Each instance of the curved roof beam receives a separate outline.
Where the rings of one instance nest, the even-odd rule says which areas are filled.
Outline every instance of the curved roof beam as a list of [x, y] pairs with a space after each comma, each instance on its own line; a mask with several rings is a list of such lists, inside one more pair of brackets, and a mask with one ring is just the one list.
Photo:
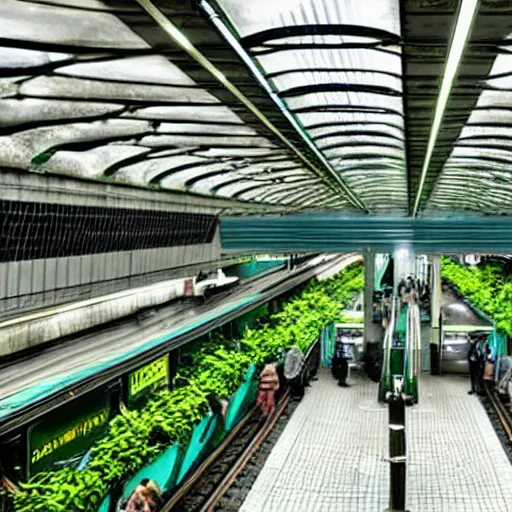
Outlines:
[[[242, 194], [255, 190], [263, 188], [265, 189], [269, 187], [269, 183], [260, 183], [256, 185], [252, 184], [246, 188], [237, 191], [230, 196], [234, 198], [239, 198]], [[310, 177], [303, 179], [302, 183], [307, 183], [309, 182], [314, 183], [321, 182], [317, 179], [319, 178]]]
[[283, 98], [302, 96], [322, 92], [361, 92], [391, 96], [401, 96], [400, 92], [390, 88], [376, 85], [341, 83], [325, 83], [319, 84], [296, 87], [280, 91], [279, 96]]
[[[292, 204], [296, 204], [301, 207], [308, 206], [311, 204], [317, 206], [321, 205], [323, 201], [318, 202], [318, 198], [326, 194], [325, 186], [322, 190], [318, 190], [318, 186], [308, 191], [304, 192], [304, 191], [297, 196], [295, 192], [285, 198], [281, 198], [280, 201], [283, 202], [286, 198], [288, 200], [293, 197], [293, 200], [289, 202]], [[335, 196], [329, 195], [329, 201], [334, 201], [332, 200], [340, 201], [341, 198]]]
[[337, 137], [367, 136], [379, 138], [383, 138], [392, 139], [397, 141], [404, 142], [404, 139], [392, 134], [384, 132], [376, 131], [332, 131], [321, 135], [313, 136], [312, 139], [316, 141]]
[[324, 72], [333, 73], [337, 73], [378, 74], [394, 78], [401, 80], [402, 78], [400, 74], [378, 70], [370, 70], [366, 68], [325, 67], [319, 67], [317, 68], [306, 68], [286, 69], [281, 71], [271, 72], [266, 75], [268, 79], [270, 79], [293, 74], [297, 74], [301, 75], [306, 74], [311, 74]]
[[367, 113], [383, 115], [397, 115], [403, 118], [404, 114], [398, 111], [384, 107], [374, 107], [370, 106], [366, 107], [361, 105], [354, 106], [349, 104], [339, 103], [335, 104], [322, 104], [311, 106], [295, 108], [296, 109], [290, 109], [291, 112], [296, 113], [319, 112], [331, 112], [335, 113], [339, 112], [350, 113], [361, 113], [365, 114]]
[[[222, 170], [207, 172], [204, 174], [191, 178], [185, 182], [185, 187], [191, 187], [196, 184], [206, 179], [208, 179], [225, 174], [232, 173], [246, 169], [250, 169], [252, 166], [250, 165], [246, 167], [236, 170], [230, 169]], [[294, 166], [277, 169], [274, 170], [278, 172], [282, 170], [283, 171], [294, 170], [303, 168], [299, 164]], [[234, 182], [241, 180], [246, 179], [251, 176], [245, 176], [245, 177], [232, 180]]]
[[[298, 192], [302, 194], [302, 192], [311, 194], [315, 187], [308, 187], [307, 190], [304, 190], [304, 183], [310, 182], [310, 178], [304, 178], [306, 179], [297, 180], [294, 182], [287, 185], [279, 184], [273, 185], [273, 189], [269, 190], [258, 196], [258, 200], [263, 199], [268, 200], [269, 198], [273, 198], [273, 201], [280, 200], [282, 195], [287, 193], [293, 190], [292, 194], [296, 194]], [[315, 182], [321, 187], [321, 183], [316, 180]], [[277, 187], [277, 190], [274, 189]]]
[[347, 36], [372, 37], [388, 44], [400, 44], [400, 37], [394, 33], [375, 28], [355, 25], [331, 24], [302, 24], [298, 25], [284, 26], [270, 29], [244, 37], [240, 42], [246, 47], [251, 48], [257, 46], [263, 46], [267, 42], [285, 38], [301, 36], [322, 35], [343, 35]]
[[[359, 141], [338, 143], [322, 145], [322, 150], [327, 150], [339, 148], [347, 148], [352, 147], [356, 148], [360, 147], [363, 148], [367, 146], [374, 147], [390, 148], [402, 150], [403, 149], [403, 145], [394, 144], [375, 141]], [[364, 148], [360, 153], [364, 154]]]
[[300, 158], [314, 173], [327, 183], [333, 190], [346, 196], [353, 205], [360, 209], [366, 211], [366, 207], [335, 171], [327, 160], [310, 139], [296, 120], [281, 102], [259, 70], [226, 25], [222, 22], [214, 9], [204, 0], [200, 0], [200, 6], [228, 42], [240, 57], [280, 109], [294, 127], [316, 157], [322, 164], [322, 168], [318, 167], [293, 144], [288, 139], [224, 74], [194, 46], [188, 38], [149, 0], [136, 0], [140, 5], [156, 22], [167, 35], [183, 50], [208, 72], [254, 115], [261, 121], [263, 125], [279, 138], [281, 142]]
[[272, 45], [268, 44], [258, 48], [253, 48], [251, 53], [255, 56], [259, 57], [279, 52], [301, 50], [328, 49], [333, 49], [337, 50], [346, 49], [370, 49], [379, 52], [391, 55], [400, 55], [396, 51], [385, 48], [386, 45], [394, 45], [394, 43], [384, 43], [380, 41], [375, 42], [359, 43], [293, 43]]
[[[306, 130], [311, 130], [321, 128], [330, 127], [359, 125], [364, 124], [365, 121], [327, 121], [316, 123], [309, 125], [305, 125]], [[401, 125], [383, 121], [373, 121], [372, 119], [371, 124], [374, 125], [381, 125], [384, 127], [388, 127], [397, 129], [405, 133], [404, 127]], [[396, 115], [401, 116], [401, 114], [393, 114]]]

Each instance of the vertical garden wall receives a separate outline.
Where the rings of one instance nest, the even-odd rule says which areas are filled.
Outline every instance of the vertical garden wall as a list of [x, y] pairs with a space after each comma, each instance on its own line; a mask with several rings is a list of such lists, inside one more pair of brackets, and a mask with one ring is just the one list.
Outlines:
[[502, 264], [489, 262], [479, 266], [468, 266], [457, 263], [449, 258], [443, 257], [441, 273], [443, 279], [447, 281], [474, 306], [494, 321], [498, 333], [502, 333], [510, 340], [512, 336], [512, 278], [506, 274]]
[[[279, 312], [269, 315], [267, 310], [265, 319], [259, 319], [258, 327], [245, 326], [242, 335], [236, 339], [219, 333], [195, 345], [182, 360], [178, 372], [170, 386], [164, 379], [152, 378], [156, 375], [164, 374], [162, 361], [132, 378], [133, 389], [144, 393], [144, 398], [131, 401], [124, 397], [120, 412], [107, 425], [106, 432], [94, 445], [81, 465], [37, 473], [26, 483], [19, 482], [20, 492], [13, 497], [16, 512], [44, 512], [95, 511], [108, 512], [116, 509], [116, 503], [125, 498], [139, 479], [146, 477], [156, 479], [164, 491], [170, 491], [184, 478], [196, 461], [208, 453], [209, 446], [205, 439], [219, 440], [230, 427], [227, 422], [210, 409], [211, 398], [230, 400], [232, 425], [255, 395], [259, 370], [265, 363], [280, 360], [286, 350], [297, 344], [304, 351], [318, 336], [324, 326], [340, 320], [341, 312], [350, 299], [363, 288], [363, 264], [356, 264], [324, 282], [312, 281], [302, 290], [283, 304]], [[152, 386], [142, 386], [146, 378], [152, 381]]]

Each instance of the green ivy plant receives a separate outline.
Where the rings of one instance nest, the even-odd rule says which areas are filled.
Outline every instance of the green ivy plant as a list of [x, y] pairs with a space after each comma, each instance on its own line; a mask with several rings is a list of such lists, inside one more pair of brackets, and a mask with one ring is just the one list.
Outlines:
[[497, 329], [512, 338], [512, 280], [506, 277], [500, 265], [491, 263], [481, 266], [467, 266], [456, 263], [451, 258], [443, 257], [442, 262], [441, 276], [448, 281], [475, 306], [495, 321]]
[[198, 349], [187, 366], [182, 366], [176, 379], [177, 387], [154, 392], [144, 407], [137, 411], [124, 410], [111, 421], [106, 435], [94, 445], [87, 470], [81, 471], [69, 468], [37, 474], [28, 482], [19, 484], [21, 492], [15, 496], [15, 511], [20, 512], [64, 512], [95, 511], [110, 486], [128, 479], [174, 443], [187, 443], [194, 427], [208, 410], [208, 396], [213, 393], [219, 398], [229, 398], [242, 382], [244, 375], [251, 364], [261, 365], [278, 359], [295, 344], [305, 351], [325, 325], [342, 320], [342, 311], [351, 299], [363, 286], [363, 264], [357, 263], [331, 278], [321, 282], [313, 280], [304, 289], [285, 304], [281, 312], [272, 315], [270, 322], [257, 329], [246, 328], [240, 340], [228, 340], [217, 334]]

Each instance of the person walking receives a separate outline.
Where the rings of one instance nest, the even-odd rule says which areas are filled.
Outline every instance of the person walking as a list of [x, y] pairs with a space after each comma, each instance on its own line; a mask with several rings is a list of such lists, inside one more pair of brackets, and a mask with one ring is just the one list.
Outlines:
[[467, 394], [473, 394], [477, 392], [478, 383], [479, 379], [482, 360], [481, 355], [476, 342], [471, 342], [468, 353], [468, 359], [470, 375], [471, 383], [471, 389]]

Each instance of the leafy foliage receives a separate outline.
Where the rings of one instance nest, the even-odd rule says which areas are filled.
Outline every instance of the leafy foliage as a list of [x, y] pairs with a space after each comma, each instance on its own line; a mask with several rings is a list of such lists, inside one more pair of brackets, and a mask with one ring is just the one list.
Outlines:
[[505, 277], [501, 266], [497, 264], [489, 264], [479, 267], [470, 267], [458, 264], [448, 258], [442, 258], [442, 277], [452, 283], [469, 301], [495, 321], [497, 329], [512, 337], [512, 280]]
[[110, 422], [108, 433], [94, 446], [87, 470], [79, 471], [69, 468], [35, 475], [28, 483], [20, 484], [22, 492], [15, 496], [16, 512], [43, 511], [95, 511], [111, 484], [125, 480], [153, 460], [174, 442], [187, 443], [194, 426], [207, 411], [209, 393], [226, 399], [238, 388], [251, 362], [260, 365], [280, 358], [286, 350], [296, 345], [305, 350], [324, 326], [341, 318], [341, 312], [354, 295], [363, 288], [363, 272], [361, 264], [356, 264], [324, 282], [313, 281], [285, 305], [282, 311], [273, 315], [270, 322], [257, 329], [246, 329], [241, 339], [235, 342], [216, 335], [196, 351], [188, 365], [181, 368], [176, 380], [180, 384], [172, 390], [161, 390], [153, 393], [145, 406], [139, 411], [124, 410]]

